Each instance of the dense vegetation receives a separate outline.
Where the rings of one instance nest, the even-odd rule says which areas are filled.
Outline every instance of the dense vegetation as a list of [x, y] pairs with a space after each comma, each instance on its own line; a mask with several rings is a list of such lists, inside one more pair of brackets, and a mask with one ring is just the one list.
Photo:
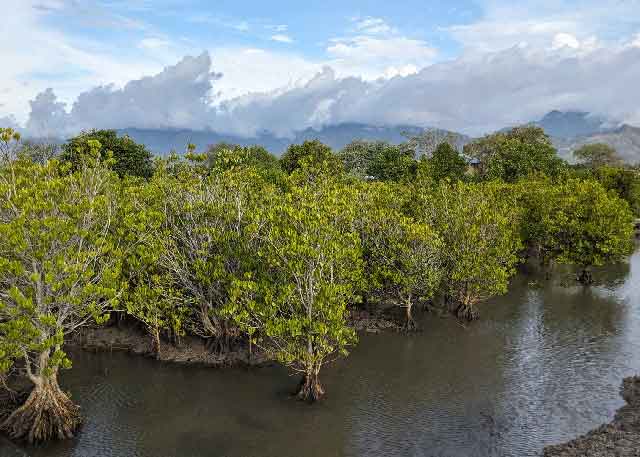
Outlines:
[[490, 297], [505, 293], [518, 264], [532, 255], [545, 264], [566, 263], [578, 265], [580, 282], [592, 282], [590, 267], [624, 259], [633, 249], [633, 211], [640, 210], [638, 171], [602, 162], [602, 153], [580, 156], [589, 163], [572, 167], [560, 160], [543, 130], [524, 126], [508, 132], [490, 135], [466, 146], [462, 155], [454, 138], [433, 138], [427, 133], [402, 145], [356, 141], [337, 154], [316, 140], [290, 147], [279, 160], [262, 148], [216, 145], [200, 155], [191, 148], [182, 159], [176, 155], [154, 161], [142, 146], [106, 130], [84, 133], [66, 143], [60, 156], [21, 142], [18, 134], [7, 128], [0, 133], [0, 371], [23, 371], [34, 386], [29, 398], [0, 425], [12, 438], [34, 441], [70, 437], [81, 421], [78, 409], [57, 384], [58, 371], [72, 366], [63, 343], [81, 327], [105, 323], [114, 312], [139, 322], [146, 328], [157, 353], [186, 333], [208, 340], [212, 350], [224, 353], [238, 347], [255, 347], [302, 375], [298, 398], [316, 401], [324, 392], [319, 376], [322, 366], [347, 352], [358, 339], [348, 317], [351, 309], [403, 308], [403, 328], [416, 329], [413, 312], [416, 306], [441, 306], [465, 321], [478, 318], [478, 304]]

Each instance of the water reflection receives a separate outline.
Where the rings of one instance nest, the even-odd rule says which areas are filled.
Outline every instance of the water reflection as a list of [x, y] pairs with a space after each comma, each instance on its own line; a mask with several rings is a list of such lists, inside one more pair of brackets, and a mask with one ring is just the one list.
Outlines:
[[[640, 370], [640, 253], [636, 253], [628, 264], [597, 271], [603, 283], [595, 288], [563, 287], [560, 279], [546, 281], [537, 275], [516, 277], [509, 294], [482, 306], [482, 320], [464, 329], [452, 319], [426, 318], [423, 333], [409, 337], [402, 335], [364, 335], [348, 360], [334, 365], [323, 374], [329, 397], [319, 405], [311, 407], [289, 399], [287, 393], [297, 382], [279, 367], [254, 370], [216, 370], [169, 366], [122, 354], [104, 355], [76, 354], [74, 369], [64, 375], [63, 383], [82, 406], [87, 422], [76, 440], [27, 451], [34, 456], [282, 456], [537, 456], [544, 445], [566, 440], [611, 419], [616, 408], [623, 404], [617, 393], [622, 378]], [[533, 279], [541, 284], [537, 289], [528, 285]]]

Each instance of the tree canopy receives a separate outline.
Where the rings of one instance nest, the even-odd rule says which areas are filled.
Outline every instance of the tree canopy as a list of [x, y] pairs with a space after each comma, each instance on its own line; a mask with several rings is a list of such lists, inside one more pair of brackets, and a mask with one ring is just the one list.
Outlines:
[[577, 149], [573, 152], [574, 156], [582, 163], [588, 167], [593, 168], [597, 168], [605, 166], [613, 166], [618, 165], [622, 162], [616, 150], [616, 149], [605, 143], [595, 143], [584, 145]]
[[[417, 329], [416, 309], [437, 308], [462, 320], [477, 319], [481, 302], [505, 293], [518, 263], [534, 255], [551, 267], [556, 263], [574, 264], [580, 269], [579, 281], [591, 283], [590, 267], [623, 260], [633, 249], [633, 209], [640, 207], [638, 170], [620, 166], [569, 167], [560, 160], [545, 133], [536, 127], [523, 127], [481, 138], [466, 148], [464, 156], [447, 140], [416, 161], [416, 146], [356, 141], [337, 154], [317, 140], [291, 146], [279, 161], [262, 148], [219, 144], [200, 154], [191, 146], [187, 155], [158, 158], [151, 168], [148, 154], [126, 138], [102, 130], [82, 134], [67, 144], [62, 158], [41, 153], [12, 129], [0, 129], [0, 375], [18, 367], [34, 386], [27, 400], [0, 425], [10, 436], [34, 441], [71, 437], [80, 422], [79, 410], [58, 384], [58, 373], [72, 364], [63, 344], [83, 326], [105, 323], [112, 312], [147, 332], [148, 343], [158, 357], [185, 335], [203, 342], [217, 358], [257, 347], [264, 357], [276, 360], [302, 376], [297, 395], [303, 400], [318, 400], [325, 392], [319, 376], [325, 365], [348, 354], [357, 339], [355, 318], [361, 312], [384, 310], [406, 330]], [[466, 174], [469, 155], [481, 161], [477, 175]]]
[[118, 136], [116, 130], [91, 130], [82, 133], [68, 140], [63, 146], [61, 160], [69, 162], [77, 169], [82, 156], [87, 151], [87, 142], [91, 140], [98, 141], [101, 145], [100, 155], [106, 157], [109, 150], [113, 158], [112, 169], [121, 177], [127, 175], [148, 178], [153, 174], [152, 154], [144, 145], [137, 143], [126, 135]]
[[533, 126], [524, 126], [514, 128], [508, 131], [491, 134], [468, 144], [464, 148], [465, 154], [478, 160], [481, 178], [498, 179], [513, 183], [520, 179], [538, 174], [554, 177], [560, 173], [564, 165], [552, 143], [548, 135], [541, 128]]

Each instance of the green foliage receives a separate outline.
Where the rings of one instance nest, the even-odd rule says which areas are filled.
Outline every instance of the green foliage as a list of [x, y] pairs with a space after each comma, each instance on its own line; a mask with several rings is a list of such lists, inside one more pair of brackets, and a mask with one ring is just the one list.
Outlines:
[[447, 142], [439, 144], [433, 153], [431, 158], [427, 161], [428, 171], [427, 173], [431, 175], [432, 179], [436, 182], [446, 179], [453, 181], [457, 181], [462, 180], [467, 169], [467, 161]]
[[359, 237], [353, 228], [355, 209], [352, 203], [356, 197], [352, 189], [332, 180], [311, 183], [301, 182], [294, 176], [289, 190], [274, 204], [263, 208], [263, 212], [252, 216], [261, 222], [252, 225], [262, 243], [254, 254], [260, 259], [260, 268], [235, 281], [232, 297], [225, 311], [272, 356], [296, 370], [310, 376], [317, 375], [321, 367], [333, 353], [346, 355], [348, 346], [356, 341], [355, 332], [346, 325], [347, 304], [353, 297], [354, 285], [359, 283], [362, 273]]
[[553, 183], [547, 178], [537, 178], [539, 179], [521, 180], [513, 190], [517, 196], [518, 202], [518, 207], [521, 208], [522, 214], [520, 226], [520, 232], [524, 247], [528, 249], [530, 253], [536, 255], [542, 264], [546, 264], [552, 259], [546, 243], [547, 233], [548, 227], [547, 222], [550, 215], [557, 202], [558, 196], [557, 190]]
[[357, 225], [360, 231], [365, 273], [364, 289], [369, 301], [390, 301], [397, 305], [407, 307], [409, 326], [411, 322], [410, 307], [417, 302], [430, 300], [440, 284], [442, 271], [441, 266], [441, 258], [444, 247], [440, 238], [431, 226], [423, 222], [419, 222], [408, 216], [405, 210], [411, 196], [409, 189], [402, 185], [390, 183], [372, 183], [363, 187], [360, 193]]
[[170, 189], [171, 181], [164, 166], [160, 166], [158, 172], [150, 182], [138, 179], [124, 179], [120, 187], [118, 197], [118, 216], [114, 229], [115, 235], [125, 249], [123, 258], [122, 277], [126, 285], [122, 300], [125, 305], [127, 314], [144, 324], [153, 340], [156, 351], [160, 352], [160, 334], [164, 331], [177, 336], [184, 334], [184, 326], [190, 315], [191, 310], [189, 301], [167, 273], [160, 268], [160, 260], [167, 255], [167, 241], [165, 203], [165, 198]]
[[106, 312], [116, 301], [119, 289], [119, 276], [121, 252], [110, 233], [110, 226], [114, 216], [114, 176], [98, 161], [96, 144], [92, 144], [91, 153], [80, 160], [78, 170], [73, 173], [54, 159], [40, 165], [22, 157], [0, 167], [0, 316], [0, 366], [6, 370], [18, 356], [25, 361], [28, 376], [35, 382], [44, 377], [55, 376], [59, 368], [68, 368], [70, 363], [62, 348], [65, 336], [92, 321], [103, 323], [108, 316]]
[[3, 162], [7, 162], [14, 159], [17, 155], [17, 151], [20, 145], [21, 136], [20, 133], [11, 128], [0, 128], [0, 158]]
[[607, 144], [602, 143], [585, 144], [573, 152], [574, 156], [582, 163], [589, 168], [597, 168], [605, 166], [615, 166], [620, 164], [621, 160], [616, 150]]
[[542, 223], [546, 226], [545, 248], [559, 262], [579, 265], [584, 268], [619, 261], [633, 251], [633, 216], [627, 203], [613, 194], [608, 192], [596, 181], [572, 179], [556, 187], [553, 207]]
[[562, 173], [564, 162], [557, 156], [557, 152], [553, 146], [550, 139], [541, 128], [529, 126], [515, 128], [507, 132], [501, 132], [486, 136], [465, 146], [465, 155], [478, 159], [480, 163], [479, 170], [481, 179], [498, 179], [512, 183], [524, 178], [534, 175], [543, 175], [551, 177], [555, 177]]
[[509, 278], [514, 274], [518, 258], [517, 254], [521, 248], [519, 229], [520, 216], [515, 197], [505, 184], [490, 183], [472, 184], [459, 182], [454, 184], [443, 182], [434, 189], [423, 187], [417, 189], [417, 199], [416, 217], [420, 220], [432, 225], [444, 240], [445, 245], [443, 262], [445, 279], [442, 285], [443, 291], [456, 303], [462, 306], [465, 313], [478, 302], [495, 295], [504, 294], [507, 290]]
[[127, 136], [118, 137], [115, 130], [92, 130], [87, 132], [83, 132], [77, 136], [67, 141], [62, 150], [61, 160], [66, 161], [71, 163], [73, 169], [77, 169], [81, 156], [86, 150], [88, 141], [92, 140], [99, 142], [101, 146], [100, 151], [101, 156], [106, 157], [108, 150], [114, 159], [112, 168], [120, 177], [127, 176], [132, 176], [148, 178], [153, 174], [152, 154], [148, 151], [144, 145], [137, 143]]
[[414, 157], [414, 150], [406, 144], [395, 145], [382, 141], [371, 142], [359, 140], [349, 144], [340, 152], [339, 156], [343, 163], [346, 172], [361, 179], [372, 179], [382, 181], [392, 181], [399, 182], [411, 180], [415, 176], [416, 164]]
[[266, 179], [271, 182], [275, 182], [279, 181], [282, 173], [278, 159], [264, 148], [260, 146], [253, 146], [245, 147], [223, 143], [219, 143], [210, 147], [205, 154], [206, 158], [206, 166], [209, 170], [224, 171], [238, 167], [250, 167], [255, 169]]
[[43, 164], [52, 159], [58, 157], [60, 150], [59, 146], [57, 144], [39, 143], [28, 141], [22, 141], [21, 145], [18, 152], [18, 155], [23, 156], [36, 163]]
[[[247, 235], [262, 207], [267, 207], [273, 191], [271, 186], [253, 168], [233, 167], [227, 170], [201, 176], [195, 173], [183, 172], [175, 178], [171, 178], [164, 195], [165, 218], [163, 241], [163, 254], [158, 261], [160, 266], [184, 292], [185, 296], [194, 304], [193, 317], [190, 327], [191, 331], [202, 336], [215, 338], [223, 350], [230, 344], [229, 338], [239, 336], [218, 313], [228, 300], [229, 287], [234, 280], [255, 268], [256, 239]], [[159, 175], [158, 179], [166, 179]]]
[[343, 168], [339, 159], [332, 153], [331, 148], [317, 140], [307, 141], [300, 145], [290, 145], [280, 159], [281, 169], [290, 174], [299, 169], [312, 170], [325, 170], [333, 174], [341, 172]]
[[592, 171], [591, 176], [603, 186], [607, 190], [613, 192], [628, 203], [632, 211], [636, 216], [640, 216], [640, 171], [627, 168], [607, 166], [602, 166]]
[[[65, 161], [59, 161], [45, 150], [40, 156], [11, 129], [0, 129], [0, 362], [0, 373], [10, 370], [17, 358], [23, 359], [34, 382], [71, 365], [62, 347], [67, 336], [90, 322], [105, 322], [110, 310], [124, 311], [146, 327], [158, 351], [162, 334], [177, 337], [187, 332], [209, 339], [222, 352], [246, 338], [263, 348], [266, 354], [304, 374], [312, 397], [322, 393], [317, 378], [322, 365], [347, 352], [357, 337], [348, 324], [348, 308], [366, 299], [368, 304], [392, 304], [407, 308], [407, 327], [412, 326], [411, 307], [443, 295], [461, 318], [474, 318], [479, 301], [504, 293], [522, 252], [584, 267], [622, 260], [633, 248], [630, 205], [639, 210], [640, 180], [636, 170], [612, 167], [572, 168], [578, 179], [565, 179], [563, 166], [545, 133], [535, 127], [523, 127], [477, 140], [465, 152], [480, 159], [479, 182], [462, 182], [467, 165], [448, 137], [432, 148], [435, 136], [425, 135], [414, 143], [395, 146], [382, 142], [353, 142], [337, 156], [318, 140], [291, 146], [279, 162], [263, 148], [220, 144], [199, 155], [191, 145], [184, 159], [175, 155], [156, 161], [152, 174], [146, 150], [110, 131], [86, 132], [65, 145]], [[415, 147], [425, 151], [418, 165], [414, 157]]]

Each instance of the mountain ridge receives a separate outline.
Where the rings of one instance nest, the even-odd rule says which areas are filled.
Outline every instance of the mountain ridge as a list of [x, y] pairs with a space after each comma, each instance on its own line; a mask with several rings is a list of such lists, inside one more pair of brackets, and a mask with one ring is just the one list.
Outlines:
[[[415, 135], [426, 129], [411, 125], [377, 126], [361, 123], [343, 123], [318, 129], [310, 128], [297, 132], [289, 138], [278, 137], [268, 132], [249, 138], [212, 131], [181, 129], [149, 129], [131, 128], [117, 129], [118, 134], [126, 134], [137, 142], [144, 144], [155, 154], [165, 156], [172, 151], [183, 153], [189, 144], [194, 144], [199, 151], [205, 150], [208, 145], [223, 142], [245, 146], [260, 145], [276, 155], [281, 155], [290, 144], [298, 144], [308, 140], [318, 139], [335, 150], [340, 150], [347, 144], [355, 140], [384, 141], [397, 144], [407, 140], [407, 136]], [[550, 136], [561, 157], [570, 162], [575, 162], [573, 151], [586, 144], [602, 142], [614, 146], [625, 163], [640, 164], [640, 128], [626, 124], [617, 124], [600, 116], [580, 111], [566, 111], [552, 110], [539, 120], [528, 123], [543, 128]], [[461, 134], [462, 144], [469, 142], [474, 138]], [[51, 142], [51, 139], [41, 140]]]

